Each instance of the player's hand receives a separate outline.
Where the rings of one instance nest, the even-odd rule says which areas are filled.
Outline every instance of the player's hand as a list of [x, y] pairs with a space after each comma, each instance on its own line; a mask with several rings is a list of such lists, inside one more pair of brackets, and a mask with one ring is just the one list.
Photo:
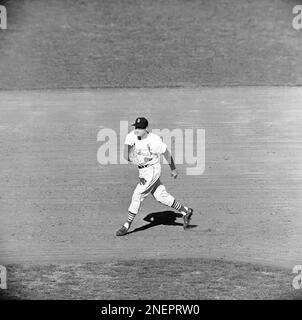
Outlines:
[[143, 178], [139, 177], [140, 184], [143, 185], [147, 182], [145, 178], [141, 177]]
[[175, 169], [171, 171], [171, 178], [172, 176], [175, 180], [177, 178], [178, 174], [177, 170]]

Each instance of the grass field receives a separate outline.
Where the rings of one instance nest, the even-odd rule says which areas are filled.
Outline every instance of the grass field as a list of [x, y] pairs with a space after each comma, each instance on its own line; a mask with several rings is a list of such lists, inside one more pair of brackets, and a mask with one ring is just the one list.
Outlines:
[[17, 0], [6, 0], [8, 14], [8, 30], [0, 30], [0, 89], [87, 88], [120, 87], [181, 87], [247, 85], [302, 85], [301, 46], [301, 30], [294, 30], [292, 26], [293, 15], [292, 9], [300, 1], [270, 0], [256, 1], [242, 0], [239, 5], [237, 0], [106, 0], [33, 0], [29, 1]]
[[176, 259], [170, 260], [164, 259], [156, 260], [149, 260], [120, 261], [96, 263], [59, 264], [39, 265], [9, 265], [7, 269], [10, 281], [8, 283], [9, 291], [0, 291], [0, 299], [70, 299], [109, 300], [113, 299], [122, 300], [128, 299], [135, 300], [145, 299], [166, 300], [190, 300], [221, 299], [226, 300], [239, 299], [243, 300], [248, 299], [276, 299], [291, 300], [302, 299], [301, 290], [295, 290], [292, 286], [292, 282], [295, 275], [286, 270], [244, 263], [237, 263], [218, 260], [196, 259]]

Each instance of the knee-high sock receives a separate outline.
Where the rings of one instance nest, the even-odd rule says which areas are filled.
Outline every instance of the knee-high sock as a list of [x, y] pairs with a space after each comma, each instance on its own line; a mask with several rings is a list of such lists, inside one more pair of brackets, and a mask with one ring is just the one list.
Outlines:
[[179, 202], [175, 200], [174, 199], [173, 205], [172, 203], [171, 207], [177, 210], [184, 215], [187, 214], [188, 210], [188, 208], [184, 206], [184, 205]]
[[128, 214], [127, 221], [124, 225], [127, 229], [129, 228], [134, 219], [136, 215], [136, 214], [129, 211]]

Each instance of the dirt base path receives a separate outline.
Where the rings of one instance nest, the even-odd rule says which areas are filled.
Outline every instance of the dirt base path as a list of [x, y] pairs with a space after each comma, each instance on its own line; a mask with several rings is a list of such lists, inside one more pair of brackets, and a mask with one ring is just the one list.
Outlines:
[[[72, 262], [156, 258], [200, 257], [255, 262], [288, 267], [302, 263], [301, 235], [302, 219], [301, 213], [302, 161], [301, 107], [302, 88], [264, 88], [239, 88], [163, 89], [111, 89], [91, 91], [40, 91], [0, 92], [0, 164], [0, 260], [1, 264], [28, 262], [39, 263]], [[168, 190], [178, 199], [191, 205], [195, 210], [192, 224], [197, 226], [188, 231], [182, 230], [182, 219], [176, 217], [170, 212], [154, 215], [156, 222], [140, 229], [149, 223], [143, 220], [149, 214], [170, 211], [150, 198], [145, 201], [132, 229], [136, 231], [122, 238], [115, 237], [115, 232], [125, 220], [132, 191], [137, 181], [136, 168], [126, 165], [113, 165], [101, 166], [97, 161], [97, 151], [101, 144], [97, 139], [98, 130], [107, 127], [118, 131], [120, 120], [132, 121], [137, 115], [144, 115], [149, 118], [153, 128], [203, 128], [206, 133], [206, 161], [204, 174], [199, 176], [186, 176], [186, 165], [179, 165], [180, 178], [174, 182], [170, 177], [168, 167], [164, 165], [162, 178]]]

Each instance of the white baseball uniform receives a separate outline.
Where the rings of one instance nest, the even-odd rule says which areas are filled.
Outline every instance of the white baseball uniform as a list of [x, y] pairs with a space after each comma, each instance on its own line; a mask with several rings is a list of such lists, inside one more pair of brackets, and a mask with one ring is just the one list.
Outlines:
[[149, 132], [147, 136], [140, 141], [132, 130], [126, 137], [125, 142], [126, 145], [134, 146], [135, 145], [138, 155], [145, 159], [142, 163], [144, 167], [139, 169], [139, 178], [147, 181], [144, 183], [138, 183], [133, 194], [131, 203], [127, 211], [137, 214], [140, 208], [141, 202], [151, 193], [157, 201], [171, 207], [175, 199], [166, 191], [165, 186], [161, 183], [160, 178], [161, 171], [160, 156], [167, 150], [167, 146], [158, 135]]

